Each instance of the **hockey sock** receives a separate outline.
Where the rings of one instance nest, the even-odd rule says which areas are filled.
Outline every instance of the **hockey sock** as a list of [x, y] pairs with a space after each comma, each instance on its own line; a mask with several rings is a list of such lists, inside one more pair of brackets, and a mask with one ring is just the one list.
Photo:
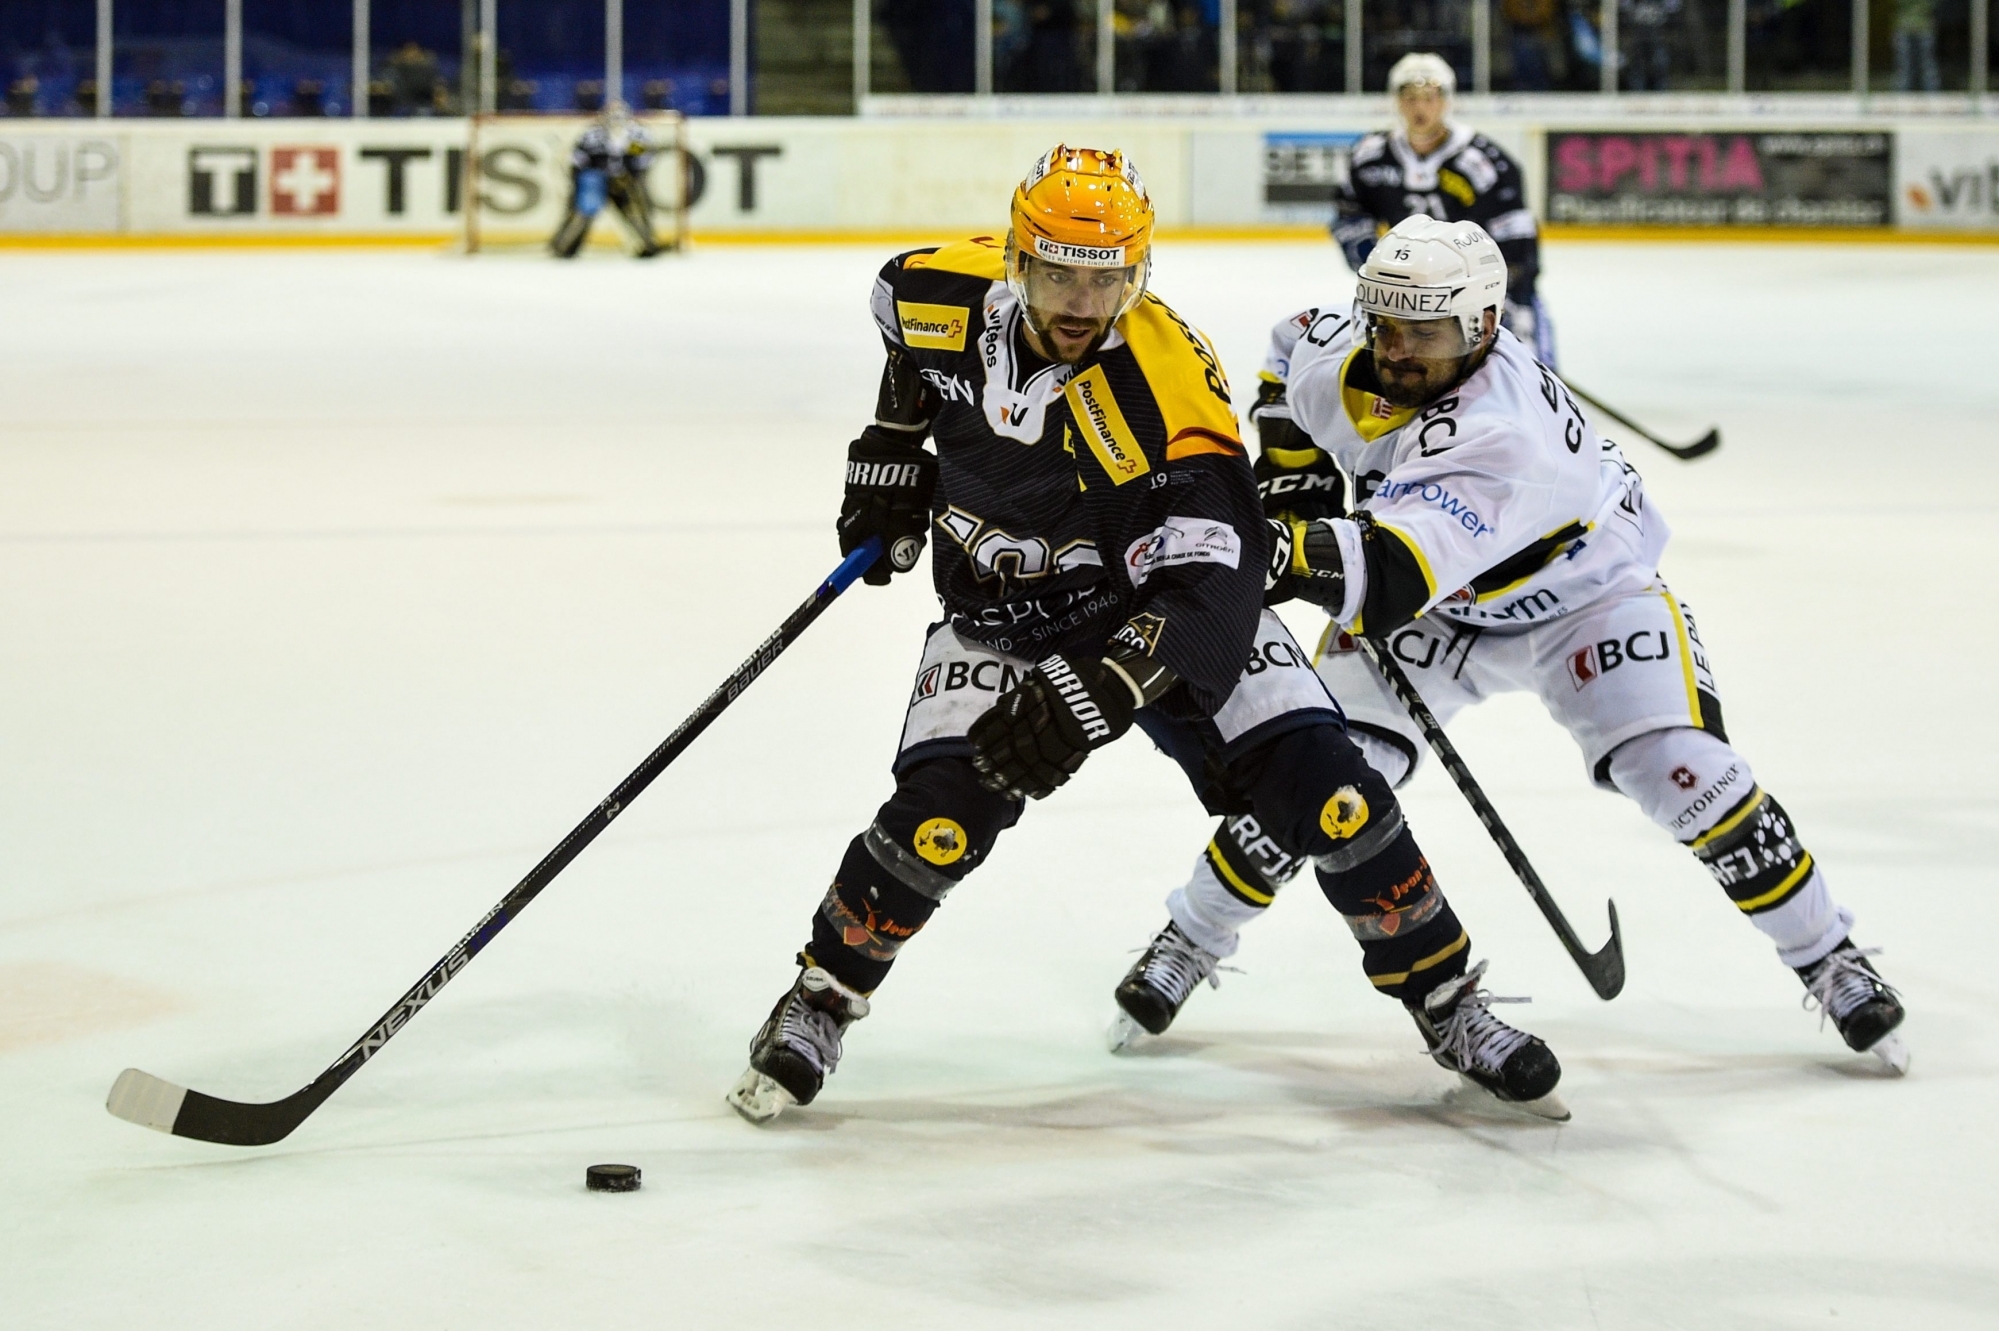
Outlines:
[[811, 941], [803, 957], [853, 989], [868, 995], [884, 980], [900, 948], [921, 929], [951, 889], [982, 861], [1001, 832], [1019, 818], [1020, 802], [984, 790], [968, 760], [945, 757], [917, 765], [899, 774], [897, 789], [868, 830], [851, 841], [837, 875], [812, 920]]
[[1785, 964], [1794, 968], [1814, 964], [1844, 940], [1855, 917], [1832, 900], [1824, 875], [1799, 840], [1787, 811], [1757, 785], [1748, 763], [1723, 740], [1705, 731], [1682, 727], [1641, 736], [1617, 748], [1608, 762], [1611, 781], [1694, 853], [1741, 912], [1772, 941]]
[[1304, 866], [1303, 858], [1286, 853], [1264, 832], [1253, 813], [1226, 818], [1197, 860], [1189, 881], [1168, 896], [1168, 914], [1188, 937], [1217, 957], [1231, 957], [1239, 945], [1238, 930], [1268, 907], [1278, 890]]

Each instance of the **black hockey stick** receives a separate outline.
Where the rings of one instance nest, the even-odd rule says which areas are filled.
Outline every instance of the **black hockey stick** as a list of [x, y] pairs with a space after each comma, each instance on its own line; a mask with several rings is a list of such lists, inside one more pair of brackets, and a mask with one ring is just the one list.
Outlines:
[[1701, 438], [1690, 444], [1676, 445], [1666, 441], [1589, 394], [1570, 380], [1564, 378], [1564, 382], [1571, 391], [1591, 407], [1663, 450], [1683, 460], [1690, 460], [1715, 451], [1721, 444], [1719, 427], [1712, 428]]
[[1609, 905], [1610, 940], [1603, 948], [1593, 954], [1584, 946], [1436, 719], [1383, 640], [1360, 638], [1359, 643], [1409, 711], [1430, 745], [1598, 997], [1608, 1001], [1620, 993], [1626, 977], [1617, 912], [1613, 901]]
[[284, 1139], [400, 1030], [629, 805], [881, 554], [881, 540], [872, 538], [848, 556], [758, 649], [557, 845], [503, 899], [364, 1034], [310, 1084], [284, 1099], [268, 1103], [238, 1103], [186, 1089], [130, 1067], [120, 1074], [110, 1092], [106, 1108], [117, 1117], [175, 1135], [224, 1144], [256, 1147]]

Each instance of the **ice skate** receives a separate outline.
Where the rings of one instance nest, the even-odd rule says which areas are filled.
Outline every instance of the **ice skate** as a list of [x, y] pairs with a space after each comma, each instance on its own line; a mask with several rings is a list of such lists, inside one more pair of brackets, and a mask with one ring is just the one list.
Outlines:
[[751, 1044], [749, 1067], [725, 1099], [750, 1122], [767, 1122], [790, 1106], [810, 1104], [839, 1062], [845, 1028], [869, 1013], [869, 1000], [843, 985], [822, 968], [808, 967], [779, 1001]]
[[1221, 959], [1196, 944], [1171, 921], [1154, 938], [1118, 986], [1113, 994], [1120, 1011], [1106, 1038], [1111, 1052], [1123, 1052], [1144, 1034], [1159, 1035], [1167, 1030], [1193, 991], [1203, 980], [1219, 988], [1218, 967]]
[[1858, 949], [1847, 939], [1818, 963], [1796, 969], [1807, 991], [1802, 1003], [1808, 1010], [1817, 1005], [1823, 1021], [1829, 1017], [1850, 1049], [1874, 1054], [1892, 1075], [1906, 1074], [1911, 1056], [1895, 1032], [1906, 1017], [1897, 990], [1883, 981], [1867, 957], [1878, 954], [1880, 949]]
[[1481, 961], [1473, 969], [1428, 994], [1421, 1005], [1408, 1007], [1426, 1041], [1434, 1061], [1495, 1098], [1543, 1118], [1567, 1122], [1570, 1112], [1555, 1090], [1561, 1074], [1559, 1061], [1543, 1041], [1506, 1024], [1490, 1012], [1489, 1005], [1496, 1002], [1528, 1002], [1526, 998], [1499, 998], [1477, 986], [1489, 963]]

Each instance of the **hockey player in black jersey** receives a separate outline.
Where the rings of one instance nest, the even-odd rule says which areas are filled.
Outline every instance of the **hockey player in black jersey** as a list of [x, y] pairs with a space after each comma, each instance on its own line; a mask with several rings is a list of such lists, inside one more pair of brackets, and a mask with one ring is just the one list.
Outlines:
[[635, 121], [621, 102], [613, 102], [580, 135], [571, 155], [572, 190], [566, 214], [549, 244], [552, 253], [561, 258], [574, 258], [579, 251], [595, 218], [608, 201], [618, 209], [638, 242], [638, 257], [650, 258], [663, 249], [654, 232], [651, 201], [645, 178], [653, 159], [653, 144], [644, 127]]
[[1408, 1005], [1438, 1059], [1502, 1097], [1559, 1118], [1559, 1064], [1543, 1042], [1498, 1020], [1467, 967], [1471, 942], [1438, 886], [1390, 791], [1347, 737], [1341, 712], [1279, 620], [1262, 606], [1273, 545], [1213, 347], [1147, 289], [1152, 213], [1141, 182], [1120, 154], [1058, 147], [1039, 160], [1014, 196], [1009, 234], [898, 255], [880, 271], [872, 307], [888, 353], [874, 420], [851, 445], [838, 532], [843, 552], [879, 537], [887, 552], [867, 577], [878, 584], [915, 566], [928, 539], [943, 618], [927, 632], [894, 766], [895, 791], [848, 849], [812, 918], [797, 977], [751, 1042], [749, 1067], [727, 1099], [753, 1122], [813, 1100], [901, 950], [1034, 799], [1062, 786], [1091, 752], [1137, 726], [1184, 767], [1210, 809], [1251, 812], [1286, 854], [1315, 859], [1320, 885], [1360, 940], [1363, 970], [1378, 990]]
[[1449, 121], [1450, 103], [1456, 87], [1453, 68], [1438, 55], [1417, 52], [1400, 58], [1388, 73], [1388, 88], [1402, 126], [1363, 138], [1352, 150], [1348, 181], [1335, 190], [1336, 214], [1330, 228], [1350, 266], [1357, 274], [1382, 232], [1410, 215], [1422, 214], [1442, 221], [1474, 221], [1498, 243], [1507, 265], [1507, 293], [1501, 322], [1552, 368], [1556, 366], [1553, 330], [1536, 289], [1539, 268], [1537, 223], [1527, 204], [1523, 172], [1511, 156], [1484, 135]]

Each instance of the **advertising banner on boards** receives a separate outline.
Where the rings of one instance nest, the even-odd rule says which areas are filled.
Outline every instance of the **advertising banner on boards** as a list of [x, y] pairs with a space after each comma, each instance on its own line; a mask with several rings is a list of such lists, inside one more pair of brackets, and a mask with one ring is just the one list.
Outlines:
[[1906, 228], [1926, 230], [1999, 230], [1999, 129], [1917, 129], [1903, 131], [1897, 135], [1897, 221]]
[[116, 136], [97, 134], [8, 133], [0, 136], [0, 232], [47, 233], [110, 233], [121, 227], [123, 153]]
[[1554, 223], [1595, 226], [1784, 227], [1883, 227], [1892, 221], [1892, 135], [1886, 132], [1588, 131], [1550, 130], [1546, 136], [1546, 219]]

